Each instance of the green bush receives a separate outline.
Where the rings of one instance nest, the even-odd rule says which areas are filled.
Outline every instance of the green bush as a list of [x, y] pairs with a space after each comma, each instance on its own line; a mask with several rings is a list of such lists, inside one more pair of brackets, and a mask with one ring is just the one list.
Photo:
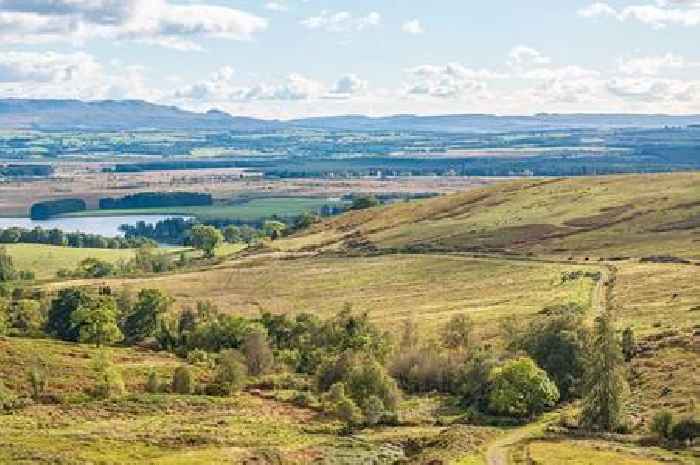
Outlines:
[[98, 398], [105, 399], [122, 396], [126, 391], [124, 383], [120, 371], [113, 363], [107, 352], [99, 351], [92, 360], [92, 369], [95, 375], [96, 381], [94, 392], [94, 396]]
[[491, 391], [489, 395], [489, 409], [497, 415], [510, 416], [521, 418], [529, 417], [541, 413], [554, 406], [559, 399], [559, 393], [557, 387], [549, 378], [546, 372], [539, 367], [531, 358], [522, 357], [506, 362], [503, 366], [493, 369], [491, 376]]
[[156, 371], [152, 369], [149, 373], [147, 381], [145, 387], [145, 392], [153, 394], [160, 392], [161, 385]]
[[16, 409], [18, 405], [18, 399], [16, 395], [6, 387], [2, 381], [0, 381], [0, 413], [7, 413], [12, 411]]
[[264, 329], [253, 327], [245, 337], [242, 347], [242, 351], [244, 355], [249, 374], [253, 376], [258, 376], [268, 371], [272, 366], [274, 362], [273, 352], [269, 344], [267, 335]]
[[659, 437], [664, 439], [668, 438], [671, 432], [673, 425], [673, 416], [671, 412], [665, 410], [656, 413], [653, 418], [650, 427], [651, 431]]
[[240, 354], [233, 350], [226, 350], [220, 354], [217, 366], [214, 383], [214, 390], [223, 395], [231, 395], [242, 388], [246, 381], [246, 370], [245, 366], [241, 360]]
[[171, 389], [173, 393], [184, 395], [188, 395], [194, 393], [195, 389], [195, 383], [193, 375], [190, 369], [184, 365], [176, 369], [173, 375], [171, 385]]

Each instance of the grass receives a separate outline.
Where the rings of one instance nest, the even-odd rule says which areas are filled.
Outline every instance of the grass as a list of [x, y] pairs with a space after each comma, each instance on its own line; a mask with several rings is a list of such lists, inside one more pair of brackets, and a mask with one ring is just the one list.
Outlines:
[[332, 219], [315, 227], [308, 233], [277, 245], [281, 248], [309, 247], [342, 248], [348, 246], [348, 239], [367, 241], [380, 248], [402, 248], [412, 246], [442, 250], [508, 250], [545, 255], [584, 257], [639, 256], [670, 254], [700, 259], [696, 232], [700, 222], [700, 173], [676, 173], [674, 174], [586, 177], [542, 180], [520, 180], [418, 202], [404, 203], [362, 211]]
[[[582, 279], [561, 284], [562, 272], [586, 268], [581, 266], [495, 259], [479, 259], [450, 255], [388, 255], [375, 257], [311, 257], [295, 259], [281, 259], [270, 256], [256, 257], [230, 262], [223, 266], [199, 272], [154, 277], [145, 279], [108, 281], [112, 286], [133, 288], [154, 287], [162, 289], [175, 298], [179, 307], [193, 306], [198, 300], [209, 300], [224, 310], [247, 315], [255, 315], [262, 311], [277, 313], [311, 312], [328, 318], [349, 302], [357, 311], [368, 311], [373, 320], [386, 327], [393, 327], [404, 319], [417, 319], [425, 329], [434, 328], [456, 313], [467, 312], [478, 322], [494, 323], [506, 315], [529, 316], [549, 305], [565, 302], [589, 304], [593, 283], [591, 279]], [[493, 332], [493, 323], [486, 332]]]
[[610, 445], [598, 442], [580, 441], [573, 443], [569, 441], [562, 442], [534, 442], [529, 445], [529, 453], [532, 463], [551, 465], [593, 465], [604, 464], [627, 465], [659, 465], [669, 462], [656, 460], [640, 454], [636, 456], [629, 451], [621, 451], [613, 449]]
[[4, 246], [12, 257], [16, 268], [20, 270], [35, 272], [37, 279], [55, 278], [57, 270], [64, 269], [75, 269], [80, 262], [87, 258], [96, 258], [114, 263], [120, 260], [128, 260], [134, 256], [134, 249], [98, 249], [62, 247], [38, 244], [11, 244]]
[[343, 203], [323, 198], [305, 197], [281, 197], [279, 198], [263, 198], [250, 200], [243, 203], [229, 204], [217, 204], [210, 206], [168, 207], [133, 209], [105, 210], [89, 210], [68, 215], [70, 217], [88, 217], [157, 214], [172, 214], [192, 216], [202, 221], [228, 219], [249, 222], [261, 221], [276, 215], [282, 217], [294, 217], [308, 211], [316, 211], [326, 205], [339, 205]]

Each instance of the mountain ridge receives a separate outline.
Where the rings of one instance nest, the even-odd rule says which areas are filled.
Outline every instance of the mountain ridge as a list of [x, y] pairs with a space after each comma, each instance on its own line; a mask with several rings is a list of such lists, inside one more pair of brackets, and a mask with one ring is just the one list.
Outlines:
[[532, 115], [505, 116], [479, 113], [469, 114], [421, 115], [405, 114], [384, 116], [344, 115], [301, 118], [287, 120], [267, 119], [233, 115], [218, 109], [211, 109], [203, 113], [194, 112], [170, 105], [162, 105], [140, 100], [103, 100], [87, 101], [71, 99], [11, 99], [0, 99], [0, 129], [73, 130], [173, 130], [180, 129], [203, 130], [228, 130], [251, 131], [283, 129], [311, 129], [377, 131], [410, 131], [474, 133], [569, 129], [657, 128], [700, 125], [700, 115], [634, 114], [582, 114], [539, 113]]

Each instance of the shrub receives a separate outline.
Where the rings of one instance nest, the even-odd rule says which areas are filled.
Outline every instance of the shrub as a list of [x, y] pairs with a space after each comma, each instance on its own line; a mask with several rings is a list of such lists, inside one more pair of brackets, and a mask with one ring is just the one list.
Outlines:
[[171, 386], [172, 392], [177, 394], [188, 395], [193, 393], [195, 389], [195, 382], [191, 370], [185, 366], [181, 366], [176, 369], [173, 375]]
[[545, 371], [540, 368], [531, 358], [521, 357], [507, 362], [502, 366], [493, 370], [491, 376], [492, 387], [489, 396], [489, 409], [495, 414], [522, 418], [532, 416], [543, 412], [547, 409], [553, 407], [559, 399], [559, 393], [555, 384], [550, 380]]
[[444, 346], [450, 349], [467, 350], [471, 348], [474, 342], [474, 336], [473, 334], [474, 324], [471, 318], [465, 314], [460, 314], [452, 317], [445, 325], [442, 329], [442, 339]]
[[241, 389], [245, 383], [246, 379], [246, 369], [244, 364], [242, 363], [240, 354], [232, 350], [226, 350], [220, 354], [216, 371], [214, 385], [217, 392], [223, 395], [231, 395]]
[[156, 371], [152, 369], [149, 372], [147, 381], [145, 387], [145, 392], [153, 394], [160, 392], [160, 387], [161, 387], [158, 376]]
[[209, 353], [201, 349], [195, 349], [188, 352], [186, 357], [188, 362], [193, 365], [197, 365], [206, 367], [210, 368], [214, 366], [215, 361]]
[[652, 432], [658, 436], [659, 438], [666, 439], [668, 438], [671, 432], [673, 425], [673, 416], [671, 412], [665, 410], [656, 413], [653, 418], [651, 424], [650, 428]]
[[0, 282], [14, 281], [18, 277], [18, 273], [14, 266], [13, 260], [11, 256], [7, 253], [7, 249], [4, 247], [0, 247]]
[[380, 423], [384, 416], [386, 411], [383, 401], [377, 395], [372, 395], [364, 402], [362, 408], [367, 424], [371, 426], [374, 426]]
[[311, 407], [317, 404], [318, 400], [312, 393], [305, 391], [301, 391], [296, 393], [292, 399], [292, 403], [298, 407], [307, 408]]
[[263, 329], [256, 328], [252, 328], [246, 336], [243, 342], [242, 351], [245, 357], [249, 374], [253, 376], [258, 376], [268, 371], [274, 362], [273, 354], [268, 341], [267, 335]]
[[31, 389], [31, 396], [34, 401], [38, 401], [45, 392], [48, 386], [48, 367], [38, 359], [34, 361], [34, 362], [28, 373], [28, 378]]
[[112, 360], [106, 352], [101, 351], [94, 356], [92, 363], [92, 368], [96, 378], [96, 382], [94, 392], [95, 397], [105, 399], [121, 396], [125, 393], [125, 386], [119, 369], [113, 365]]
[[345, 380], [348, 395], [359, 405], [365, 406], [365, 402], [368, 402], [371, 397], [376, 397], [382, 402], [383, 410], [391, 412], [396, 412], [400, 398], [400, 394], [395, 381], [387, 373], [383, 366], [374, 360], [370, 359], [365, 359], [358, 362], [351, 370]]
[[91, 302], [91, 297], [85, 290], [78, 288], [67, 288], [59, 291], [57, 296], [51, 303], [48, 315], [47, 330], [51, 335], [63, 340], [77, 342], [79, 335], [79, 328], [73, 324], [71, 317], [73, 312], [82, 306], [88, 306]]
[[16, 395], [6, 387], [2, 381], [0, 381], [0, 413], [7, 413], [17, 408], [18, 399]]
[[674, 440], [683, 442], [687, 441], [693, 443], [700, 434], [700, 421], [696, 418], [692, 418], [688, 417], [679, 421], [671, 428], [670, 434], [670, 438]]

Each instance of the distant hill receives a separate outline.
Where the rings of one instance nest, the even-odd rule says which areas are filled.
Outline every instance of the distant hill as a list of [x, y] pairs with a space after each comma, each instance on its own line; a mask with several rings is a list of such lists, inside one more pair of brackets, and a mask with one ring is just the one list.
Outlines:
[[289, 121], [291, 125], [299, 127], [354, 130], [398, 130], [487, 133], [494, 132], [529, 131], [565, 129], [584, 129], [641, 128], [660, 128], [668, 126], [691, 126], [700, 124], [700, 115], [679, 116], [667, 115], [599, 114], [540, 114], [532, 116], [500, 116], [484, 114], [444, 115], [433, 116], [399, 115], [384, 117], [372, 117], [357, 115], [311, 118]]
[[279, 246], [287, 249], [304, 248], [376, 250], [498, 252], [530, 253], [580, 258], [672, 256], [700, 260], [700, 173], [675, 173], [667, 174], [584, 177], [516, 180], [456, 194], [348, 213], [314, 226], [310, 231], [282, 242]]
[[76, 100], [49, 100], [5, 99], [0, 101], [0, 128], [9, 129], [68, 130], [137, 130], [146, 129], [243, 130], [265, 130], [279, 127], [280, 123], [276, 121], [268, 121], [244, 117], [235, 117], [221, 111], [213, 110], [206, 113], [196, 113], [183, 110], [176, 107], [158, 105], [142, 101], [132, 100], [116, 101], [112, 100], [87, 102]]
[[670, 126], [700, 126], [700, 115], [678, 116], [667, 115], [599, 114], [542, 114], [531, 116], [501, 116], [481, 114], [426, 116], [402, 115], [375, 117], [356, 115], [296, 119], [288, 121], [268, 120], [236, 116], [217, 110], [201, 113], [186, 111], [173, 106], [165, 106], [137, 100], [113, 100], [97, 101], [18, 99], [0, 99], [0, 129], [75, 130], [133, 130], [152, 129], [233, 130], [251, 131], [300, 128], [338, 130], [385, 131], [471, 132], [478, 133], [567, 129], [616, 128], [652, 128]]

